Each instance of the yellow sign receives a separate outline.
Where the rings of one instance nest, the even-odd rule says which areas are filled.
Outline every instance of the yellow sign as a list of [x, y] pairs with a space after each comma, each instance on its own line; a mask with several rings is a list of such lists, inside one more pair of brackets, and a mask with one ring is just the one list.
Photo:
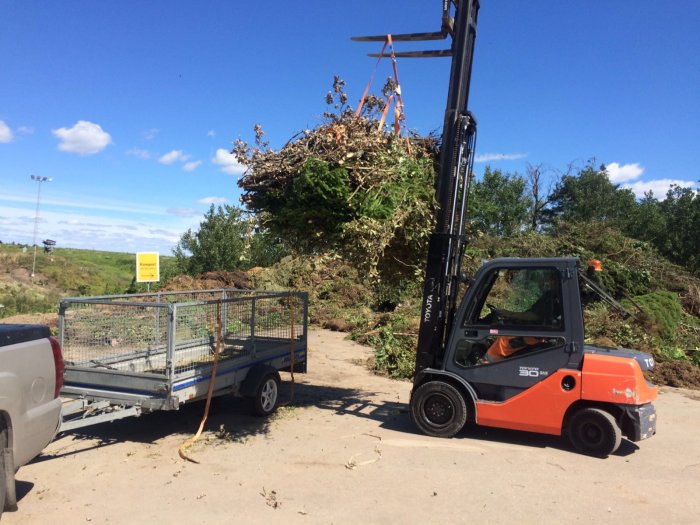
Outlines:
[[136, 282], [159, 282], [159, 252], [138, 252], [136, 255]]

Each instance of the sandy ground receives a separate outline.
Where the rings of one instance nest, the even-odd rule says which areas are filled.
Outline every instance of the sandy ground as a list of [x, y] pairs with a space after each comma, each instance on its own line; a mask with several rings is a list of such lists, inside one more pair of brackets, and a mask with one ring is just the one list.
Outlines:
[[181, 460], [177, 448], [197, 429], [204, 403], [189, 405], [177, 412], [161, 412], [88, 428], [55, 440], [38, 459], [18, 471], [19, 511], [3, 515], [2, 524], [62, 524], [259, 523], [539, 523], [544, 522], [697, 523], [700, 512], [700, 397], [697, 392], [664, 388], [658, 403], [658, 435], [636, 445], [625, 441], [616, 455], [604, 460], [578, 455], [560, 438], [470, 426], [450, 441], [418, 435], [406, 413], [410, 384], [374, 376], [361, 364], [370, 351], [344, 339], [342, 334], [317, 330], [311, 333], [309, 374], [297, 376], [294, 405], [283, 407], [273, 419], [262, 420], [249, 416], [239, 400], [217, 399], [203, 436], [189, 452], [199, 465]]

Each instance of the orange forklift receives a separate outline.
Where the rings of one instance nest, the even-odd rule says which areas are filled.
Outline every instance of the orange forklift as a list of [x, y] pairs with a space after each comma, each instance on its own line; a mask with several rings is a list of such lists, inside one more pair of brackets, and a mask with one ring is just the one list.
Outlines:
[[[436, 194], [438, 206], [435, 229], [430, 239], [423, 294], [415, 372], [410, 402], [411, 418], [423, 433], [438, 437], [453, 437], [469, 421], [486, 426], [567, 436], [575, 448], [583, 453], [604, 458], [618, 449], [623, 436], [635, 442], [655, 435], [657, 387], [647, 381], [642, 373], [653, 368], [655, 360], [649, 355], [633, 350], [585, 345], [581, 287], [598, 288], [574, 257], [530, 259], [508, 258], [488, 260], [470, 280], [460, 271], [467, 240], [465, 231], [476, 134], [476, 121], [467, 109], [479, 0], [443, 0], [442, 30], [435, 32], [391, 35], [394, 42], [452, 38], [450, 50], [396, 52], [395, 57], [452, 57], [450, 80], [443, 130]], [[384, 41], [385, 35], [353, 38], [359, 41]], [[457, 295], [462, 284], [469, 286], [458, 308]]]

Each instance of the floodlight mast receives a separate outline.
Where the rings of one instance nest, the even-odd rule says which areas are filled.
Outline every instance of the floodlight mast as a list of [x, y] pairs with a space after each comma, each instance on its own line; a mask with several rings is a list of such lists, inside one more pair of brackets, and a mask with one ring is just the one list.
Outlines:
[[31, 180], [38, 182], [37, 200], [36, 207], [34, 224], [33, 241], [33, 260], [31, 276], [32, 278], [35, 276], [36, 258], [37, 245], [36, 242], [38, 228], [39, 210], [40, 204], [41, 186], [43, 182], [50, 182], [53, 180], [49, 177], [41, 176], [31, 175]]
[[[440, 31], [391, 35], [393, 42], [451, 39], [451, 49], [395, 52], [394, 57], [417, 58], [452, 57], [451, 70], [440, 152], [440, 167], [438, 175], [436, 193], [437, 207], [435, 228], [429, 242], [415, 368], [416, 378], [421, 370], [438, 365], [442, 358], [455, 315], [457, 295], [462, 277], [461, 263], [467, 241], [466, 230], [469, 187], [472, 179], [477, 123], [468, 109], [468, 99], [480, 0], [442, 0], [442, 22]], [[386, 35], [352, 37], [354, 41], [373, 42], [386, 40]], [[370, 56], [379, 56], [371, 52]]]

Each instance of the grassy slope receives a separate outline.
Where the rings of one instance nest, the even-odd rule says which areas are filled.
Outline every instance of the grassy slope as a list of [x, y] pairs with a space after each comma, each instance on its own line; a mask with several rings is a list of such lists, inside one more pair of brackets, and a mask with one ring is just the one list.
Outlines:
[[[135, 254], [59, 248], [49, 255], [38, 249], [36, 259], [36, 275], [33, 280], [30, 276], [33, 259], [33, 252], [29, 247], [24, 253], [22, 247], [15, 245], [0, 244], [0, 303], [5, 307], [0, 309], [0, 318], [19, 313], [55, 311], [59, 297], [86, 295], [96, 295], [124, 293], [132, 283], [135, 273]], [[169, 274], [174, 264], [174, 258], [161, 256], [161, 276]], [[145, 290], [145, 285], [139, 285], [141, 289]]]

